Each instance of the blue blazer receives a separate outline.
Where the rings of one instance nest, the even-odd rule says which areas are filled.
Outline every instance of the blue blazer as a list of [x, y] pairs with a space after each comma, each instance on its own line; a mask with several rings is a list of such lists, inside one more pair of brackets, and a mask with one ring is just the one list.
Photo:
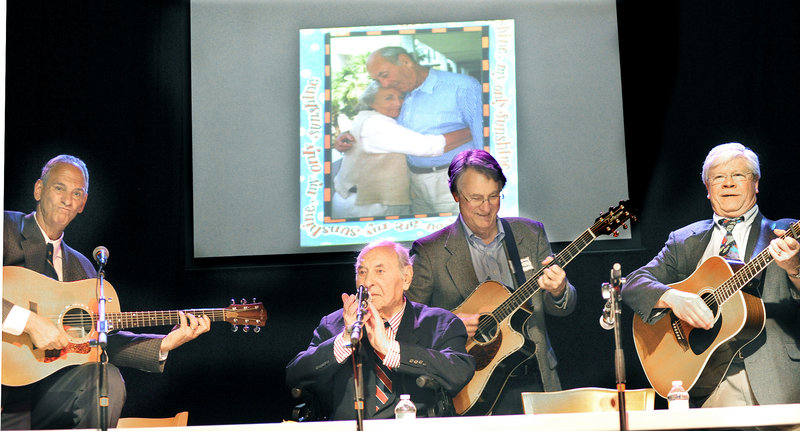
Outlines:
[[[466, 330], [461, 320], [448, 311], [408, 301], [395, 339], [400, 343], [400, 366], [394, 370], [393, 391], [385, 406], [376, 412], [374, 365], [377, 358], [365, 335], [362, 340], [361, 353], [365, 396], [364, 418], [392, 418], [400, 394], [409, 394], [417, 406], [419, 417], [425, 414], [423, 406], [433, 406], [436, 397], [432, 390], [420, 388], [416, 385], [416, 377], [423, 375], [433, 377], [448, 394], [455, 395], [472, 378], [475, 368], [474, 358], [465, 352]], [[329, 419], [336, 420], [355, 419], [352, 357], [340, 364], [336, 361], [333, 350], [334, 340], [345, 328], [341, 309], [322, 318], [314, 333], [309, 347], [289, 362], [286, 369], [286, 382], [291, 387], [308, 388], [319, 398]]]

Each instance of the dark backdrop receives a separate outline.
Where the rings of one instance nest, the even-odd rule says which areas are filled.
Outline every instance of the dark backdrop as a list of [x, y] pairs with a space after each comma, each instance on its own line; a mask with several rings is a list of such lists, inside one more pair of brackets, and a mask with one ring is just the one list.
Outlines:
[[[91, 172], [90, 197], [85, 211], [68, 229], [66, 242], [86, 254], [99, 244], [111, 250], [108, 278], [121, 295], [123, 311], [225, 306], [230, 298], [256, 298], [266, 304], [270, 321], [261, 333], [231, 333], [227, 324], [216, 324], [209, 334], [171, 353], [164, 376], [124, 370], [129, 389], [125, 416], [164, 416], [189, 409], [191, 424], [275, 422], [287, 418], [292, 401], [284, 384], [284, 365], [308, 342], [320, 316], [340, 306], [339, 293], [352, 288], [352, 253], [236, 258], [197, 262], [191, 258], [189, 7], [186, 1], [100, 0], [65, 2], [33, 0], [8, 2], [4, 208], [30, 212], [34, 207], [32, 188], [40, 168], [51, 156], [65, 152], [84, 158]], [[626, 273], [647, 262], [660, 248], [670, 230], [711, 215], [699, 174], [702, 159], [711, 146], [734, 139], [752, 147], [762, 158], [759, 206], [771, 218], [800, 216], [794, 155], [798, 147], [800, 88], [798, 5], [793, 1], [751, 2], [714, 1], [645, 2], [619, 1], [618, 7], [630, 196], [642, 209], [634, 227], [642, 246], [620, 251], [585, 251], [568, 267], [568, 275], [579, 291], [579, 307], [572, 316], [548, 321], [565, 388], [584, 386], [614, 387], [613, 332], [601, 330], [597, 322], [603, 302], [599, 289], [613, 263], [620, 262]], [[625, 310], [624, 343], [629, 388], [647, 387], [630, 335], [630, 310]], [[241, 191], [269, 205], [269, 194], [255, 185], [241, 184]], [[586, 214], [588, 227], [596, 214]]]

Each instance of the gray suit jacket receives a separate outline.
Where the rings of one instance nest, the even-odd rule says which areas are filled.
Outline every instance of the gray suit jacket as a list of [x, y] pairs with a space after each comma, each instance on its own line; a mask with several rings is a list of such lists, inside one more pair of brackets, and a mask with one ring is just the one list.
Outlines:
[[[21, 266], [44, 274], [46, 243], [32, 213], [27, 215], [19, 212], [5, 211], [3, 229], [3, 266]], [[110, 362], [118, 366], [132, 367], [151, 372], [163, 372], [164, 363], [158, 360], [162, 335], [135, 334], [125, 331], [110, 333], [107, 350]], [[63, 267], [63, 281], [74, 281], [96, 277], [97, 273], [89, 260], [62, 241]], [[3, 299], [3, 321], [14, 304]]]
[[[414, 277], [406, 295], [413, 301], [451, 310], [460, 305], [477, 287], [480, 283], [476, 276], [466, 238], [461, 222], [458, 218], [453, 224], [414, 242], [412, 248], [414, 259]], [[532, 297], [533, 315], [527, 322], [526, 335], [536, 346], [536, 357], [545, 392], [560, 390], [561, 386], [556, 369], [558, 362], [547, 333], [544, 315], [565, 316], [571, 313], [576, 307], [577, 299], [575, 288], [568, 282], [565, 302], [559, 307], [555, 305], [553, 298], [549, 293], [542, 291]], [[506, 218], [511, 227], [521, 260], [528, 256], [534, 267], [525, 273], [526, 279], [542, 268], [540, 262], [552, 253], [543, 225], [539, 222], [523, 218]]]
[[[766, 311], [765, 328], [757, 338], [742, 349], [745, 366], [752, 389], [759, 404], [800, 403], [800, 294], [794, 287], [783, 269], [771, 263], [762, 273], [760, 288]], [[629, 306], [646, 322], [651, 323], [663, 316], [654, 306], [671, 284], [684, 280], [694, 272], [711, 238], [713, 224], [712, 220], [704, 220], [685, 227], [671, 233], [663, 249], [652, 261], [630, 274], [622, 291], [623, 302]], [[747, 260], [764, 249], [775, 236], [772, 229], [779, 228], [784, 229], [795, 221], [788, 219], [773, 221], [766, 219], [759, 213], [753, 223], [745, 253]]]

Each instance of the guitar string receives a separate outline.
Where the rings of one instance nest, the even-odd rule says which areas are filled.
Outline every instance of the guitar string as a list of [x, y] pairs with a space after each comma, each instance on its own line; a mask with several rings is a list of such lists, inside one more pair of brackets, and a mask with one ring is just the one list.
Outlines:
[[[575, 240], [566, 247], [546, 266], [542, 268], [522, 285], [511, 295], [493, 311], [489, 314], [493, 319], [487, 319], [479, 320], [477, 331], [482, 333], [497, 326], [495, 322], [501, 322], [510, 314], [539, 290], [538, 279], [543, 273], [545, 269], [556, 264], [563, 267], [570, 262], [598, 236], [593, 234], [593, 232], [599, 230], [603, 224], [606, 224], [606, 220], [613, 220], [617, 227], [626, 221], [631, 214], [624, 210], [624, 206], [620, 205], [617, 209], [613, 210], [605, 217], [600, 217], [590, 229], [588, 229]], [[568, 259], [560, 259], [569, 252], [573, 255]], [[495, 313], [499, 311], [502, 311], [501, 318]], [[582, 246], [577, 245], [582, 239], [584, 243]], [[610, 223], [606, 231], [611, 230]], [[534, 284], [536, 284], [535, 288], [531, 289]], [[619, 215], [617, 211], [623, 211]], [[620, 216], [626, 216], [621, 219]]]
[[[723, 304], [732, 296], [749, 282], [769, 264], [773, 259], [767, 247], [747, 264], [738, 270], [735, 274], [716, 289], [713, 290], [712, 294], [705, 297], [704, 301], [709, 308], [716, 304], [717, 309]], [[784, 239], [791, 234], [793, 238], [797, 239], [800, 231], [800, 220], [789, 226], [787, 230], [780, 238]]]

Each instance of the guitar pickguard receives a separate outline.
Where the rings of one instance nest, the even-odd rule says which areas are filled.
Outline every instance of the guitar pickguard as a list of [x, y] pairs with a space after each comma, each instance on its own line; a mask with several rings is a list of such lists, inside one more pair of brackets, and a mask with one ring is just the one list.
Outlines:
[[479, 371], [489, 366], [496, 357], [499, 350], [502, 344], [503, 338], [502, 333], [499, 333], [493, 340], [487, 343], [477, 344], [467, 352], [474, 357], [476, 361], [476, 370]]

